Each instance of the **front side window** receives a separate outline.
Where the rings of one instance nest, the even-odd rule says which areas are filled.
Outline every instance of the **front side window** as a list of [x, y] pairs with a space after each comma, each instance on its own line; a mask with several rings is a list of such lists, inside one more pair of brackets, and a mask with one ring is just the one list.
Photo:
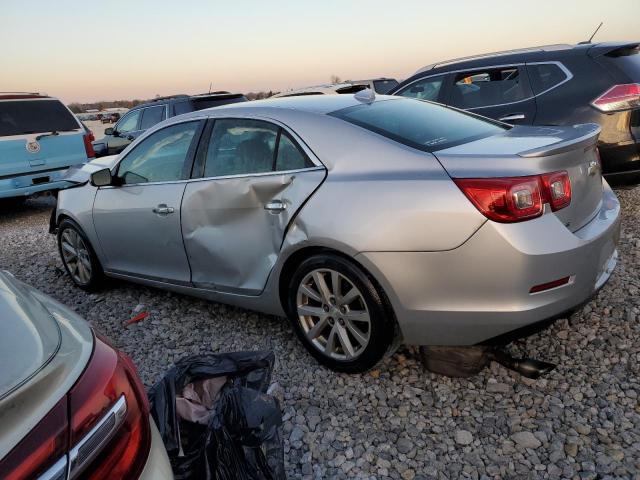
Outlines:
[[550, 89], [565, 81], [567, 76], [563, 70], [556, 64], [534, 64], [532, 65], [527, 65], [527, 69], [531, 83], [532, 91], [537, 95]]
[[215, 121], [208, 147], [205, 168], [205, 177], [260, 173], [272, 171], [277, 137], [278, 127], [262, 121], [245, 119], [223, 119]]
[[118, 176], [124, 184], [131, 184], [181, 180], [186, 178], [185, 163], [194, 136], [198, 128], [198, 122], [188, 122], [170, 126], [158, 131], [146, 138], [127, 154], [120, 164], [118, 170]]
[[153, 126], [162, 121], [165, 107], [163, 106], [157, 106], [153, 107], [145, 108], [142, 115], [140, 126], [140, 130], [145, 130]]
[[126, 133], [138, 130], [137, 126], [141, 111], [142, 110], [136, 110], [125, 115], [117, 125], [115, 130], [121, 133]]
[[398, 95], [410, 98], [415, 98], [420, 100], [435, 101], [437, 100], [443, 85], [444, 75], [431, 77], [416, 81], [398, 93]]
[[328, 114], [379, 134], [398, 142], [425, 151], [432, 152], [504, 132], [508, 128], [437, 104], [405, 98], [398, 98], [393, 100], [382, 100], [367, 104], [352, 106]]
[[526, 96], [518, 66], [514, 66], [459, 73], [455, 75], [450, 103], [459, 108], [466, 109], [500, 105], [524, 100]]

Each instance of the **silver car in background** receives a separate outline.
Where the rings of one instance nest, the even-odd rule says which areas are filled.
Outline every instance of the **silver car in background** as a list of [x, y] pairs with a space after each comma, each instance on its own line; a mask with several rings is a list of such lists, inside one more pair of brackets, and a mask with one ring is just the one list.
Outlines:
[[10, 273], [0, 271], [0, 317], [4, 334], [0, 336], [0, 464], [0, 477], [4, 480], [36, 479], [41, 480], [61, 480], [81, 478], [120, 478], [150, 480], [171, 480], [173, 476], [164, 444], [149, 412], [145, 390], [130, 359], [93, 333], [88, 323], [64, 306], [14, 278]]
[[243, 103], [179, 116], [159, 124], [119, 155], [75, 173], [80, 186], [61, 192], [51, 229], [57, 232], [62, 260], [73, 281], [82, 288], [94, 289], [104, 275], [289, 317], [300, 340], [320, 362], [338, 371], [359, 372], [372, 367], [400, 340], [413, 345], [473, 345], [565, 313], [586, 301], [607, 281], [616, 263], [620, 208], [618, 200], [601, 175], [596, 144], [599, 128], [591, 124], [566, 127], [514, 127], [436, 104], [397, 97], [376, 97], [366, 90], [355, 95], [307, 96]]

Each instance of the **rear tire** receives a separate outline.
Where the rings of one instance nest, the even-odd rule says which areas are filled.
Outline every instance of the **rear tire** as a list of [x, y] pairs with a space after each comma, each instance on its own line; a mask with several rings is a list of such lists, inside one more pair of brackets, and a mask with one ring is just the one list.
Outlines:
[[99, 261], [88, 239], [79, 226], [74, 222], [68, 219], [64, 219], [59, 225], [57, 235], [59, 253], [66, 271], [69, 276], [75, 285], [86, 291], [96, 291], [102, 286], [104, 279], [104, 273]]
[[378, 363], [389, 349], [394, 339], [394, 321], [387, 313], [382, 296], [367, 274], [353, 262], [334, 254], [319, 254], [311, 257], [301, 263], [290, 280], [287, 298], [288, 315], [296, 333], [306, 348], [317, 361], [335, 371], [350, 373], [359, 373], [367, 371]]

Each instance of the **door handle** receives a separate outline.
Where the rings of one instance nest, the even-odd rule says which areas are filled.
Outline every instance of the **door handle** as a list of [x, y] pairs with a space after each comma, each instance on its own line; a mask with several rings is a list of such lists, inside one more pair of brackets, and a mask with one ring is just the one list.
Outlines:
[[271, 213], [276, 214], [280, 213], [286, 209], [287, 207], [286, 203], [285, 203], [280, 200], [274, 200], [274, 201], [267, 203], [263, 208]]
[[174, 207], [170, 207], [165, 204], [159, 204], [157, 207], [153, 208], [153, 212], [159, 215], [166, 215], [174, 213], [175, 210]]
[[526, 116], [522, 113], [513, 113], [515, 114], [510, 114], [503, 117], [499, 118], [500, 121], [505, 121], [505, 122], [509, 121], [518, 120], [524, 120]]

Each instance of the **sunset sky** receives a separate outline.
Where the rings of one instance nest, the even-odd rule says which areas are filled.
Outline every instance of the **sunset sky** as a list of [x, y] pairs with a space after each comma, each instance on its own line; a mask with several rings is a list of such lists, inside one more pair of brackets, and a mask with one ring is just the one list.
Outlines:
[[199, 93], [208, 90], [211, 81], [214, 90], [247, 91], [280, 90], [327, 82], [333, 73], [343, 79], [382, 76], [405, 78], [423, 65], [440, 60], [485, 52], [554, 43], [575, 43], [588, 38], [601, 20], [604, 24], [594, 41], [619, 40], [640, 40], [640, 0], [582, 1], [482, 1], [378, 0], [266, 1], [254, 0], [227, 2], [209, 0], [153, 1], [0, 0], [0, 91], [42, 91], [68, 102], [142, 98], [179, 93]]

